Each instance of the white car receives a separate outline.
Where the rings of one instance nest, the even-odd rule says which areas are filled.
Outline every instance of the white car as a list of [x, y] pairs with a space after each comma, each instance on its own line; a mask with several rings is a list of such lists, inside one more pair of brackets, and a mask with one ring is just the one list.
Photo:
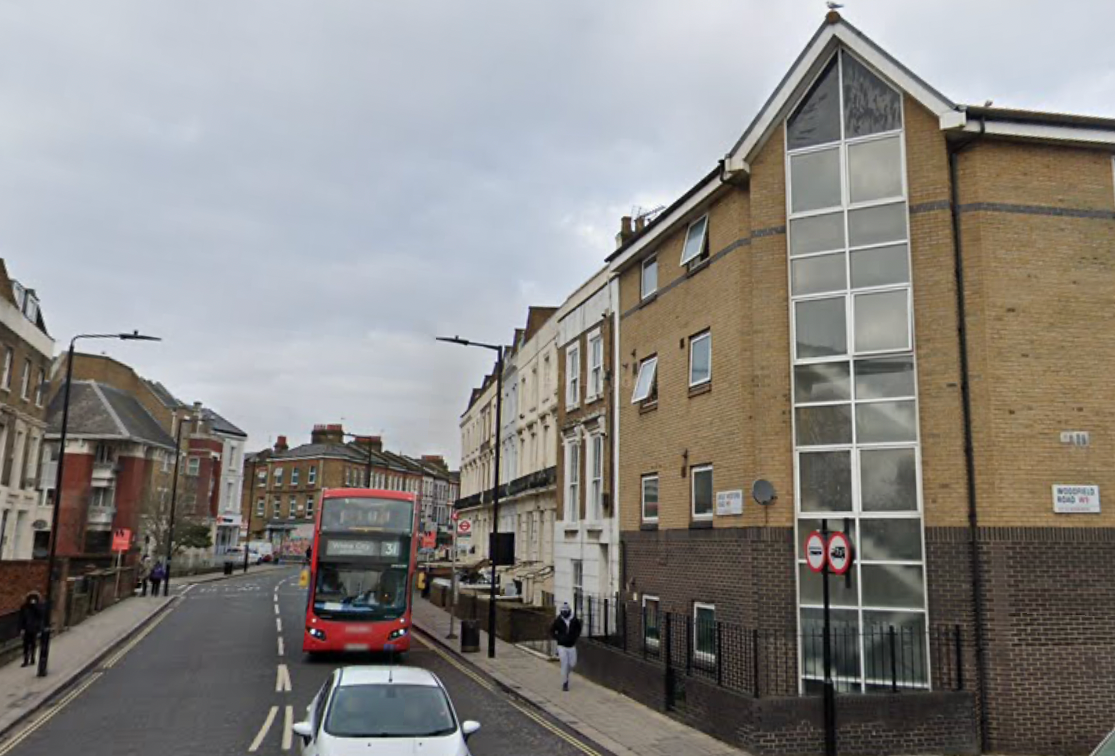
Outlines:
[[302, 756], [369, 756], [397, 756], [419, 754], [426, 756], [470, 756], [466, 740], [481, 728], [475, 721], [460, 722], [446, 690], [436, 675], [422, 668], [389, 666], [354, 666], [334, 670], [307, 709], [308, 720], [294, 724], [293, 732], [302, 739]]

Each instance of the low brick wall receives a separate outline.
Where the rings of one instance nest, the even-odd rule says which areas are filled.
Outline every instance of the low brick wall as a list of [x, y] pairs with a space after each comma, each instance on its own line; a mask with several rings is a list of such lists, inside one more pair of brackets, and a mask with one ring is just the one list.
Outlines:
[[[505, 641], [514, 643], [546, 639], [553, 617], [551, 610], [540, 607], [528, 606], [516, 601], [498, 601], [496, 607], [496, 636]], [[486, 632], [488, 628], [488, 598], [479, 596], [471, 592], [459, 591], [455, 616], [462, 619], [474, 619], [480, 622], [480, 628]], [[448, 610], [450, 601], [451, 591], [447, 585], [431, 585], [429, 600], [435, 605]]]
[[[891, 756], [928, 753], [979, 754], [974, 696], [970, 691], [906, 692], [895, 694], [845, 695], [837, 697], [838, 751], [861, 756]], [[730, 691], [699, 679], [688, 678], [684, 680], [685, 700], [670, 714], [686, 724], [759, 756], [810, 756], [823, 754], [823, 703], [819, 696], [799, 697], [753, 698]], [[587, 642], [579, 645], [578, 673], [656, 710], [666, 712], [665, 671], [662, 664], [652, 659], [644, 660], [597, 643]]]

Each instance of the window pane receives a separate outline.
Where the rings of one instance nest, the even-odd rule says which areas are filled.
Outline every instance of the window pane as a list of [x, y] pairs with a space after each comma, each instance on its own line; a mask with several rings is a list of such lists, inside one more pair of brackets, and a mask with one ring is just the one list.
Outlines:
[[787, 149], [791, 150], [840, 140], [839, 85], [839, 77], [836, 67], [835, 55], [801, 102], [798, 108], [789, 118], [787, 124]]
[[642, 401], [650, 397], [653, 387], [656, 368], [656, 358], [651, 358], [641, 363], [632, 400], [634, 402]]
[[657, 264], [656, 259], [644, 263], [642, 270], [642, 287], [641, 292], [643, 297], [647, 296], [657, 290]]
[[903, 401], [901, 402], [882, 402], [856, 405], [856, 422], [857, 442], [862, 443], [882, 443], [916, 441], [916, 422], [915, 401]]
[[851, 266], [852, 288], [858, 288], [910, 282], [907, 249], [905, 244], [895, 245], [851, 252]]
[[711, 379], [711, 335], [705, 335], [694, 339], [691, 343], [690, 385], [706, 382]]
[[901, 154], [899, 137], [890, 138], [850, 145], [848, 149], [850, 202], [856, 203], [903, 196]]
[[855, 300], [855, 347], [857, 352], [904, 349], [909, 349], [909, 335], [907, 299], [907, 292], [903, 290], [872, 294], [856, 295]]
[[791, 257], [809, 253], [843, 249], [845, 245], [843, 212], [814, 216], [790, 221], [789, 228]]
[[847, 353], [845, 314], [845, 298], [836, 298], [799, 302], [795, 304], [795, 322], [797, 357], [801, 359], [841, 355]]
[[861, 534], [860, 555], [865, 560], [903, 560], [918, 561], [922, 559], [922, 551], [920, 518], [904, 518], [900, 519], [861, 519]]
[[828, 406], [808, 407], [797, 408], [795, 412], [797, 442], [799, 446], [840, 444], [851, 443], [851, 409], [849, 405], [832, 405]]
[[[846, 610], [831, 610], [830, 615], [832, 631], [832, 656], [834, 672], [838, 678], [858, 678], [860, 673], [859, 656], [859, 644], [856, 637], [858, 630], [858, 611]], [[824, 674], [823, 653], [823, 610], [819, 608], [806, 608], [801, 610], [801, 621], [803, 662], [802, 675], [809, 678], [822, 678]], [[848, 690], [847, 682], [838, 681], [838, 690]]]
[[[850, 570], [851, 580], [847, 579], [845, 575], [832, 574], [828, 575], [831, 606], [835, 608], [842, 607], [854, 608], [858, 606], [858, 581], [855, 570]], [[805, 605], [815, 605], [819, 606], [823, 604], [823, 586], [822, 575], [813, 571], [807, 564], [798, 563], [800, 593], [800, 604]]]
[[[797, 557], [800, 561], [805, 559], [804, 542], [807, 536], [814, 531], [823, 532], [822, 519], [814, 519], [810, 517], [802, 517], [798, 522], [798, 530], [799, 536], [797, 546]], [[826, 518], [827, 523], [830, 534], [838, 530], [846, 533], [852, 543], [856, 543], [856, 519], [846, 519], [840, 515], [834, 515]]]
[[[864, 621], [865, 673], [869, 681], [873, 681], [883, 690], [889, 689], [892, 680], [891, 659], [892, 641], [894, 645], [893, 659], [898, 667], [892, 673], [901, 685], [920, 684], [924, 685], [928, 683], [926, 659], [926, 638], [925, 615], [921, 613], [888, 611], [864, 611]], [[894, 634], [889, 633], [893, 626]]]
[[794, 370], [795, 384], [795, 402], [800, 403], [847, 400], [850, 396], [849, 364], [845, 362], [795, 366]]
[[801, 212], [841, 206], [841, 179], [838, 148], [791, 156], [791, 182], [792, 212]]
[[716, 625], [714, 608], [697, 607], [695, 611], [695, 623], [696, 627], [695, 638], [695, 650], [703, 654], [714, 655], [716, 651]]
[[843, 54], [843, 74], [845, 138], [852, 138], [901, 128], [901, 100], [899, 94], [852, 56]]
[[913, 356], [859, 360], [855, 361], [856, 379], [856, 398], [860, 400], [869, 399], [915, 396]]
[[711, 515], [713, 511], [713, 482], [711, 469], [693, 471], [693, 515]]
[[802, 512], [848, 512], [852, 511], [851, 455], [849, 451], [802, 453], [799, 457], [799, 471], [800, 479], [799, 492], [800, 508]]
[[657, 477], [643, 479], [643, 517], [649, 519], [653, 519], [658, 517], [658, 496], [659, 482]]
[[797, 295], [804, 295], [846, 289], [846, 276], [845, 257], [843, 253], [792, 260], [792, 294]]
[[689, 228], [683, 252], [682, 263], [683, 264], [696, 258], [702, 254], [704, 247], [705, 232], [707, 225], [707, 215], [691, 225]]
[[860, 565], [863, 588], [863, 601], [865, 606], [904, 608], [921, 608], [924, 604], [924, 589], [923, 570], [921, 566], [889, 565], [874, 565], [865, 563]]
[[878, 206], [849, 211], [849, 244], [853, 247], [905, 240], [907, 236], [906, 229], [906, 203], [900, 203]]
[[878, 449], [860, 451], [862, 511], [917, 511], [916, 466], [916, 457], [913, 449]]

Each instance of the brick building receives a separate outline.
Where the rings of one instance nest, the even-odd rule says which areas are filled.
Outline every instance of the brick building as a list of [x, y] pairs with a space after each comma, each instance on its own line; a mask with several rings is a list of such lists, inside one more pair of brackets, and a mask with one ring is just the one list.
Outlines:
[[[646, 226], [624, 230], [609, 264], [617, 279], [619, 448], [617, 486], [623, 545], [623, 599], [641, 618], [642, 645], [657, 653], [669, 643], [662, 621], [670, 615], [689, 667], [671, 677], [675, 700], [665, 701], [629, 682], [647, 669], [625, 659], [628, 689], [758, 753], [819, 753], [819, 645], [810, 642], [820, 622], [821, 578], [806, 567], [800, 544], [822, 522], [849, 533], [856, 556], [849, 578], [831, 578], [835, 623], [848, 643], [837, 651], [841, 748], [867, 753], [962, 751], [1086, 753], [1115, 722], [1115, 511], [1100, 508], [1099, 491], [1112, 488], [1114, 343], [1108, 336], [1115, 295], [1115, 120], [956, 105], [833, 12], [721, 164]], [[752, 700], [699, 680], [693, 666], [723, 670], [722, 634], [755, 639]], [[778, 498], [763, 506], [748, 495], [757, 479], [771, 481]], [[893, 699], [855, 696], [888, 689], [898, 676], [909, 690]], [[620, 677], [618, 656], [602, 675]]]
[[55, 344], [47, 331], [37, 296], [34, 292], [8, 276], [4, 261], [0, 259], [0, 417], [0, 560], [23, 560], [44, 556], [49, 547], [51, 509], [43, 505], [39, 491], [39, 463], [46, 424], [46, 383]]

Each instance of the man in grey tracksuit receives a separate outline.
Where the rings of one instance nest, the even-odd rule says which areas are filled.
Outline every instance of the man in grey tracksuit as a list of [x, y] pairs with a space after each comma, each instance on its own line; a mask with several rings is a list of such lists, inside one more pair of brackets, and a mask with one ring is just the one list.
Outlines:
[[562, 684], [562, 691], [569, 691], [570, 673], [576, 665], [577, 659], [576, 644], [581, 632], [581, 621], [573, 615], [568, 603], [564, 603], [557, 617], [551, 627], [551, 635], [558, 645], [558, 654], [561, 666]]

